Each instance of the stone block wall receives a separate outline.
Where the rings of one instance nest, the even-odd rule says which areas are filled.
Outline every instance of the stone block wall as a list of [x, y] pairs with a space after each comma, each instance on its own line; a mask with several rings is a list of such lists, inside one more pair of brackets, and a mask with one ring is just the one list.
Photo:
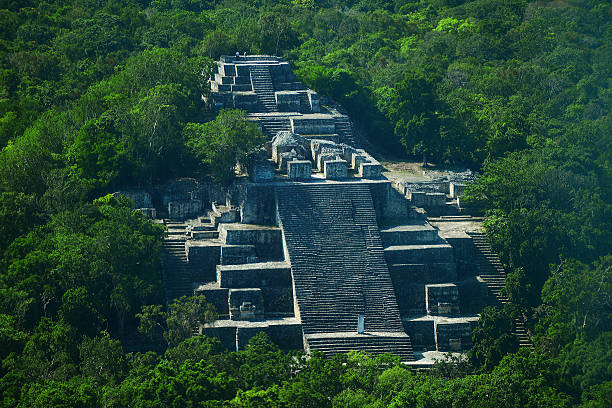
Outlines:
[[229, 289], [229, 311], [231, 320], [244, 320], [261, 319], [264, 315], [264, 304], [261, 289], [257, 288], [247, 288], [243, 289]]
[[370, 189], [374, 203], [375, 208], [379, 222], [383, 221], [386, 219], [393, 219], [410, 218], [412, 215], [412, 211], [407, 200], [398, 192], [393, 188], [390, 182], [385, 182], [383, 183], [373, 183], [368, 185]]
[[185, 247], [187, 259], [194, 275], [193, 278], [195, 282], [210, 282], [216, 280], [216, 266], [220, 261], [220, 244], [214, 244], [198, 242], [187, 241]]
[[281, 91], [275, 93], [275, 98], [278, 109], [281, 112], [301, 112], [300, 100], [300, 96], [297, 92], [287, 91]]
[[393, 275], [391, 276], [399, 309], [402, 316], [424, 315], [426, 313], [425, 298], [425, 284], [421, 283], [416, 283], [405, 280], [397, 281]]
[[429, 284], [425, 286], [425, 290], [427, 313], [431, 315], [444, 315], [459, 314], [459, 293], [456, 285], [451, 283], [445, 284]]
[[412, 345], [418, 348], [425, 348], [431, 350], [436, 348], [436, 342], [434, 326], [434, 321], [430, 319], [403, 319], [404, 328], [406, 333], [410, 336]]
[[471, 337], [472, 331], [471, 322], [454, 322], [456, 321], [442, 322], [438, 321], [435, 325], [435, 331], [437, 347], [438, 351], [447, 351], [456, 352], [468, 349], [471, 347], [472, 343]]
[[285, 266], [279, 267], [279, 263], [254, 263], [243, 265], [217, 265], [216, 269], [217, 275], [217, 281], [220, 287], [235, 288], [242, 288], [257, 287], [261, 288], [269, 286], [291, 287], [291, 272], [289, 266]]
[[308, 179], [311, 177], [312, 167], [312, 163], [308, 160], [294, 160], [287, 163], [287, 171], [289, 179], [292, 180]]
[[348, 175], [347, 161], [343, 160], [329, 160], [324, 162], [324, 175], [325, 179], [330, 179], [334, 180], [346, 178]]
[[401, 285], [405, 283], [437, 283], [454, 282], [457, 278], [456, 264], [452, 263], [435, 263], [413, 264], [408, 264], [390, 265], [389, 267], [390, 273], [395, 282]]
[[326, 119], [304, 118], [290, 118], [292, 132], [302, 135], [332, 134], [336, 133], [335, 130], [335, 124], [333, 119]]
[[380, 178], [382, 170], [382, 166], [377, 163], [361, 163], [359, 166], [359, 170], [358, 175], [363, 178], [370, 179], [375, 179]]
[[243, 191], [239, 200], [242, 222], [250, 224], [260, 224], [267, 225], [274, 224], [276, 219], [275, 208], [275, 195], [273, 186], [264, 184], [259, 185], [249, 184], [243, 187]]
[[112, 195], [122, 195], [129, 198], [133, 201], [133, 208], [148, 208], [153, 207], [151, 195], [150, 193], [144, 190], [140, 189], [133, 190], [122, 190], [115, 193]]

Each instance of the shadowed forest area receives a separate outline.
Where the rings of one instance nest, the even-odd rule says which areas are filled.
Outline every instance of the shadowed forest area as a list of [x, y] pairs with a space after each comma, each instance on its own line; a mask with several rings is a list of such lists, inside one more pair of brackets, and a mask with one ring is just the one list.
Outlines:
[[[612, 59], [612, 5], [609, 1], [443, 0], [420, 1], [384, 0], [155, 0], [32, 0], [0, 1], [0, 407], [570, 407], [612, 407]], [[155, 185], [176, 177], [201, 177], [228, 182], [231, 160], [261, 141], [262, 134], [238, 111], [226, 111], [215, 120], [202, 101], [217, 57], [236, 52], [282, 55], [306, 85], [342, 105], [371, 144], [395, 158], [465, 166], [481, 173], [468, 189], [467, 204], [487, 213], [486, 231], [507, 269], [506, 294], [514, 303], [504, 309], [486, 309], [474, 334], [474, 345], [466, 360], [441, 362], [428, 372], [415, 374], [390, 355], [373, 358], [355, 352], [329, 360], [319, 354], [283, 353], [264, 336], [255, 337], [244, 351], [223, 352], [214, 338], [190, 337], [194, 322], [215, 319], [203, 298], [183, 298], [165, 311], [159, 263], [165, 229], [132, 210], [129, 200], [108, 195], [122, 187]], [[520, 349], [511, 336], [512, 318], [522, 314], [534, 338], [534, 350]], [[145, 335], [152, 339], [146, 352], [125, 347]]]

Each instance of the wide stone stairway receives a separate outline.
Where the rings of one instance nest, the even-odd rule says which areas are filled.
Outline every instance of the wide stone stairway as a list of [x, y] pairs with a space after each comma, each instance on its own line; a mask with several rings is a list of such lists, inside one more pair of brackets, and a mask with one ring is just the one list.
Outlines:
[[[414, 359], [409, 336], [404, 333], [391, 279], [386, 264], [371, 193], [367, 185], [358, 183], [324, 184], [279, 186], [276, 190], [279, 216], [291, 265], [298, 309], [309, 350], [320, 350], [330, 355], [356, 349], [375, 354], [383, 352], [399, 355], [403, 361], [410, 361]], [[357, 334], [358, 315], [364, 315], [364, 334]]]
[[250, 69], [252, 85], [253, 90], [257, 95], [259, 101], [263, 111], [268, 112], [276, 112], [278, 111], [275, 98], [272, 78], [268, 66], [264, 65], [252, 65]]

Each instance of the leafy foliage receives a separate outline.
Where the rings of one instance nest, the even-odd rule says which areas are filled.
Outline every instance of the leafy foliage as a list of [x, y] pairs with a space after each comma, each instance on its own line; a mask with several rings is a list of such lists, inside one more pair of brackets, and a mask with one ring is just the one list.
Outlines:
[[[362, 406], [424, 407], [439, 406], [565, 406], [606, 407], [611, 405], [610, 290], [612, 118], [610, 114], [611, 6], [605, 1], [532, 2], [523, 0], [342, 1], [282, 0], [191, 1], [187, 0], [4, 2], [0, 4], [0, 354], [0, 406], [297, 406], [301, 407]], [[476, 332], [471, 361], [477, 374], [469, 374], [464, 361], [457, 370], [441, 366], [430, 375], [414, 374], [389, 357], [371, 358], [357, 354], [330, 359], [283, 353], [261, 336], [242, 352], [222, 352], [213, 339], [187, 338], [194, 321], [213, 318], [200, 299], [160, 307], [159, 255], [163, 230], [130, 209], [130, 203], [104, 194], [127, 186], [156, 184], [177, 176], [210, 176], [228, 183], [237, 162], [243, 164], [262, 142], [261, 133], [238, 111], [223, 111], [214, 121], [202, 104], [216, 57], [236, 52], [280, 54], [288, 59], [303, 82], [346, 107], [364, 135], [380, 149], [438, 164], [457, 163], [483, 171], [465, 199], [487, 211], [486, 230], [509, 270], [505, 291], [525, 315], [536, 338], [536, 352], [513, 352], [507, 311], [486, 311]], [[139, 311], [170, 345], [165, 354], [124, 352], [138, 323]]]

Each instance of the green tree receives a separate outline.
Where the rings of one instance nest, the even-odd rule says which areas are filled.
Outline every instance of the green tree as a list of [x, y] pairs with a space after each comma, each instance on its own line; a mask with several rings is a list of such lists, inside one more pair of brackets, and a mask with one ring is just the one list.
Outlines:
[[265, 140], [263, 135], [256, 125], [247, 119], [245, 112], [238, 110], [222, 110], [214, 120], [205, 124], [190, 123], [185, 126], [184, 132], [187, 142], [194, 154], [204, 166], [205, 170], [220, 182], [227, 183], [235, 177], [235, 166], [239, 163], [243, 165], [248, 163], [251, 154], [256, 152], [261, 147]]
[[144, 306], [141, 313], [136, 315], [140, 320], [139, 331], [151, 338], [158, 338], [161, 333], [169, 346], [176, 346], [193, 335], [193, 333], [199, 324], [212, 323], [217, 319], [217, 314], [214, 306], [206, 301], [204, 295], [196, 295], [192, 296], [184, 296], [176, 300], [168, 305], [168, 311], [164, 311], [160, 305], [154, 305]]

